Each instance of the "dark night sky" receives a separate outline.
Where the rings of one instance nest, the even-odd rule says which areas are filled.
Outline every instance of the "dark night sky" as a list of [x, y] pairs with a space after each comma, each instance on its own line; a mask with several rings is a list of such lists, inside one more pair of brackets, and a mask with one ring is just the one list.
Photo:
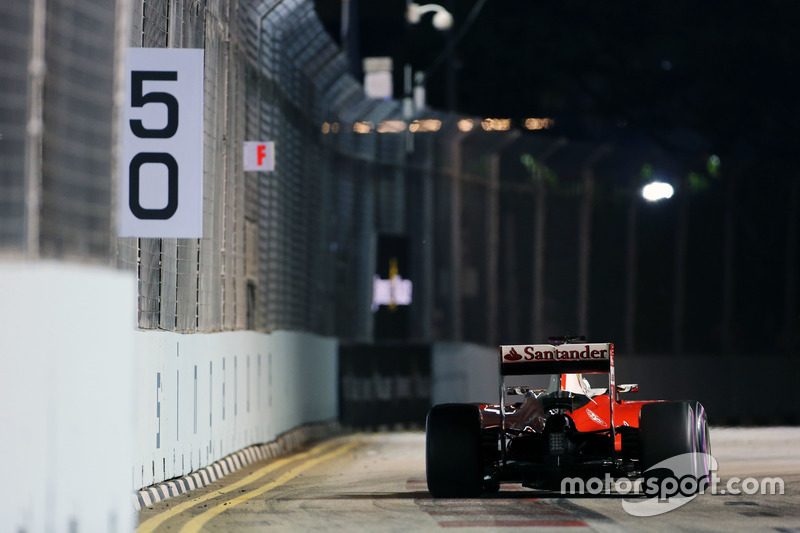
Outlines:
[[[566, 138], [574, 145], [601, 143], [614, 146], [614, 161], [624, 163], [606, 174], [632, 176], [654, 149], [665, 158], [653, 164], [671, 164], [683, 177], [702, 174], [711, 154], [718, 156], [722, 167], [710, 188], [689, 189], [692, 193], [687, 263], [687, 334], [702, 351], [717, 345], [721, 308], [729, 312], [736, 343], [757, 351], [794, 331], [794, 346], [800, 346], [800, 318], [797, 313], [796, 279], [796, 225], [790, 213], [797, 211], [800, 122], [798, 87], [800, 64], [800, 4], [786, 0], [747, 1], [743, 0], [616, 0], [612, 2], [568, 0], [440, 0], [455, 16], [455, 35], [477, 3], [484, 5], [447, 63], [431, 75], [427, 84], [429, 106], [478, 117], [511, 118], [517, 126], [524, 117], [552, 117], [557, 125], [547, 133], [531, 132], [530, 139], [541, 135]], [[447, 45], [447, 35], [434, 29], [429, 19], [413, 27], [404, 23], [405, 0], [348, 0], [358, 7], [359, 56], [393, 56], [395, 66], [395, 98], [402, 97], [401, 65], [409, 63], [417, 70], [426, 70]], [[650, 323], [654, 329], [637, 333], [642, 339], [668, 345], [668, 330], [658, 325], [671, 322], [671, 260], [664, 261], [674, 248], [671, 219], [678, 211], [674, 202], [660, 209], [641, 210], [639, 259], [642, 291], [639, 324]], [[315, 0], [320, 20], [338, 41], [341, 0]], [[446, 98], [447, 67], [455, 76], [455, 98]], [[620, 241], [620, 232], [604, 234], [598, 229], [600, 241], [611, 246]], [[607, 301], [619, 301], [620, 293], [606, 295]], [[592, 290], [599, 295], [604, 285], [599, 282]], [[723, 265], [733, 265], [724, 279]]]
[[[455, 110], [470, 115], [514, 118], [554, 117], [561, 132], [572, 138], [610, 140], [643, 135], [678, 153], [752, 154], [757, 158], [794, 158], [800, 125], [800, 114], [797, 99], [797, 71], [800, 66], [800, 33], [795, 27], [800, 10], [794, 2], [771, 0], [754, 3], [741, 0], [700, 2], [684, 0], [645, 2], [634, 0], [603, 2], [580, 0], [488, 0], [447, 64], [455, 70]], [[426, 69], [446, 46], [445, 35], [433, 29], [429, 19], [408, 28], [404, 23], [405, 0], [358, 0], [360, 56], [387, 55], [394, 57], [398, 91], [401, 65], [409, 61], [416, 69]], [[316, 0], [318, 14], [335, 39], [339, 36], [340, 0]], [[436, 109], [448, 109], [444, 87], [446, 68], [439, 68], [428, 80], [428, 103]], [[478, 0], [442, 1], [455, 15], [455, 32]]]

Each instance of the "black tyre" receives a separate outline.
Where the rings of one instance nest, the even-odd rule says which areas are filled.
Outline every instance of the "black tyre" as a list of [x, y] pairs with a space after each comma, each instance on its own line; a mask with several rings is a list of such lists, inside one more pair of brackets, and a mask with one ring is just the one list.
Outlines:
[[693, 402], [693, 407], [695, 419], [696, 433], [696, 474], [703, 489], [710, 483], [712, 464], [710, 455], [711, 451], [710, 434], [705, 409], [701, 403], [697, 402]]
[[468, 404], [441, 404], [433, 407], [428, 414], [426, 424], [426, 467], [428, 488], [432, 496], [449, 498], [470, 497], [479, 497], [483, 489], [483, 472], [481, 454], [481, 420], [479, 407]]
[[[707, 481], [708, 461], [705, 455], [708, 451], [708, 432], [705, 411], [700, 402], [688, 401], [679, 402], [660, 402], [643, 405], [640, 413], [639, 434], [641, 450], [641, 460], [646, 493], [658, 492], [662, 497], [678, 494], [686, 496], [696, 493], [702, 489]], [[666, 468], [653, 468], [664, 461]]]

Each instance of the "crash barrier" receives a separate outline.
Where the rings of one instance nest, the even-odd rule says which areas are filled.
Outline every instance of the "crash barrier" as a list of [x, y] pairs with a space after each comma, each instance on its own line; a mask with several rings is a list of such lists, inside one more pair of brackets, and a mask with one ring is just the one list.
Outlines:
[[[617, 351], [616, 371], [617, 383], [638, 383], [640, 392], [624, 394], [626, 399], [698, 400], [704, 405], [712, 425], [779, 425], [800, 423], [800, 404], [793, 400], [794, 383], [800, 364], [792, 354], [725, 355], [711, 354], [676, 355], [668, 354], [644, 354], [630, 355]], [[425, 423], [420, 400], [406, 411], [399, 407], [403, 399], [391, 396], [392, 383], [407, 379], [409, 363], [404, 361], [401, 346], [393, 346], [391, 351], [360, 345], [358, 359], [339, 348], [343, 364], [357, 365], [358, 371], [342, 367], [341, 420], [345, 426], [365, 427], [403, 423], [414, 427]], [[424, 345], [416, 345], [407, 351], [416, 368], [430, 367], [430, 405], [453, 402], [496, 403], [499, 397], [498, 357], [497, 348], [461, 343], [434, 343], [426, 350]], [[533, 386], [547, 386], [541, 380]]]
[[160, 483], [138, 491], [132, 495], [134, 508], [138, 510], [198, 488], [204, 487], [227, 475], [259, 461], [274, 458], [290, 452], [307, 443], [331, 437], [341, 432], [341, 426], [336, 421], [324, 423], [309, 424], [285, 433], [272, 442], [251, 446], [228, 456], [204, 468], [182, 477]]
[[307, 333], [281, 331], [268, 334], [246, 331], [185, 335], [135, 329], [136, 278], [125, 271], [61, 263], [0, 263], [0, 320], [5, 325], [1, 352], [0, 398], [6, 407], [0, 417], [4, 435], [2, 447], [9, 482], [0, 488], [0, 531], [132, 531], [135, 519], [131, 496], [136, 490], [199, 470], [253, 445], [273, 442], [295, 428], [312, 423], [335, 421], [337, 415], [336, 340]]
[[132, 477], [134, 490], [188, 474], [249, 446], [273, 441], [280, 435], [302, 424], [332, 420], [337, 417], [336, 342], [332, 339], [302, 332], [278, 332], [267, 334], [249, 331], [222, 332], [211, 334], [184, 335], [168, 332], [139, 331], [137, 335], [137, 442]]
[[339, 377], [340, 381], [339, 418], [343, 426], [352, 428], [371, 429], [404, 427], [409, 428], [420, 428], [424, 426], [425, 416], [431, 404], [431, 346], [426, 344], [392, 343], [362, 344], [343, 343], [339, 347]]
[[132, 461], [136, 439], [134, 376], [136, 372], [135, 329], [136, 278], [130, 273], [96, 267], [47, 262], [25, 263], [0, 262], [0, 321], [3, 325], [0, 353], [0, 386], [3, 470], [6, 481], [0, 485], [0, 532], [131, 531], [134, 517], [130, 502]]
[[433, 404], [448, 403], [480, 402], [497, 403], [499, 391], [499, 380], [497, 350], [473, 344], [453, 343], [435, 343], [433, 347], [432, 371], [433, 379]]
[[339, 419], [344, 427], [358, 429], [411, 429], [424, 428], [427, 412], [433, 404], [452, 402], [496, 402], [498, 394], [497, 351], [473, 344], [446, 342], [428, 344], [420, 343], [386, 342], [382, 343], [342, 343], [339, 348], [340, 374]]
[[344, 427], [362, 429], [424, 428], [427, 411], [436, 403], [496, 401], [498, 393], [497, 351], [473, 344], [445, 342], [428, 344], [422, 343], [384, 342], [380, 343], [344, 343], [339, 346], [339, 377], [340, 381], [339, 402], [339, 420]]

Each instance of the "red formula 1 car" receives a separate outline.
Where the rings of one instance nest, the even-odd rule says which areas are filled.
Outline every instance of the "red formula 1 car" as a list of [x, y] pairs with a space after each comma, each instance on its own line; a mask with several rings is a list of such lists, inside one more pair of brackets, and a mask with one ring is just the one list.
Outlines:
[[[498, 491], [502, 483], [519, 483], [528, 488], [558, 490], [564, 479], [660, 477], [671, 475], [681, 478], [690, 473], [698, 483], [683, 485], [696, 492], [709, 475], [709, 435], [705, 410], [698, 401], [628, 401], [620, 399], [620, 394], [639, 390], [637, 385], [615, 385], [614, 345], [610, 343], [586, 343], [582, 337], [550, 337], [550, 344], [500, 346], [500, 400], [498, 404], [438, 404], [429, 411], [426, 424], [426, 464], [428, 489], [434, 497], [478, 497], [484, 492]], [[609, 388], [592, 388], [583, 374], [607, 374]], [[537, 376], [550, 375], [548, 388], [535, 389], [527, 385]], [[667, 460], [684, 461], [675, 472], [664, 471], [660, 466]]]

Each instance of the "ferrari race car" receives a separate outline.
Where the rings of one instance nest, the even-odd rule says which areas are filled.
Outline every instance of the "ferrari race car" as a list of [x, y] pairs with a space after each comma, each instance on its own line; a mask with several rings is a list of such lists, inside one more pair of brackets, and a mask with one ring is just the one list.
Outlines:
[[[508, 345], [499, 347], [500, 398], [498, 404], [438, 404], [429, 411], [426, 422], [426, 472], [429, 491], [435, 497], [475, 497], [499, 490], [502, 483], [519, 483], [528, 488], [558, 490], [564, 479], [622, 478], [683, 479], [690, 474], [696, 482], [680, 484], [691, 492], [701, 490], [709, 474], [709, 433], [705, 410], [698, 401], [627, 401], [620, 398], [621, 394], [638, 391], [638, 385], [617, 385], [615, 381], [614, 345], [610, 343], [588, 343], [581, 337], [550, 337], [550, 344]], [[591, 388], [587, 374], [605, 374], [608, 378], [608, 388]], [[537, 379], [547, 384], [547, 388], [535, 389], [523, 383]], [[662, 468], [668, 459], [672, 471]]]

